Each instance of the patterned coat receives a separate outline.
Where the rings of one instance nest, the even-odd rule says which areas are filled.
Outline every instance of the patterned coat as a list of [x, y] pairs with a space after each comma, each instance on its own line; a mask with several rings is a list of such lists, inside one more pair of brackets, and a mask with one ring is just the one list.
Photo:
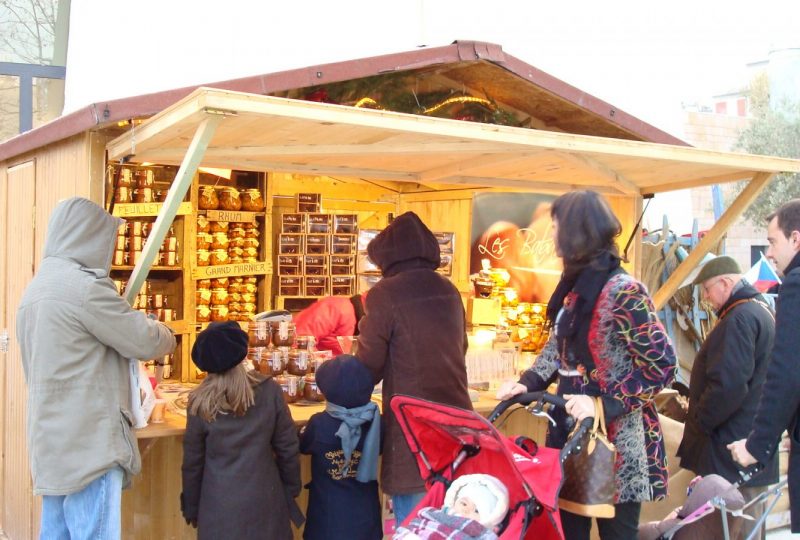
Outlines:
[[[602, 397], [609, 438], [616, 446], [616, 503], [660, 500], [666, 496], [668, 476], [663, 438], [653, 397], [675, 379], [676, 357], [669, 339], [655, 314], [653, 305], [644, 285], [625, 273], [618, 273], [609, 279], [599, 293], [590, 321], [583, 321], [583, 331], [588, 332], [588, 357], [582, 354], [569, 344], [559, 351], [557, 336], [553, 335], [530, 369], [525, 372], [520, 381], [531, 391], [543, 390], [558, 377], [558, 394], [583, 394]], [[572, 426], [564, 411], [556, 410], [553, 415], [559, 424], [548, 433], [548, 447], [562, 447]], [[581, 373], [581, 376], [559, 376], [558, 369]], [[574, 303], [565, 301], [564, 310], [574, 309]]]

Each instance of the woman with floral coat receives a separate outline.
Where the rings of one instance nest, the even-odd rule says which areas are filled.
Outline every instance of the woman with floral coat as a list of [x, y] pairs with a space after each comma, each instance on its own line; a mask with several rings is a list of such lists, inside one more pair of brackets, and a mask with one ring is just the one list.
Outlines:
[[[553, 218], [555, 250], [564, 262], [564, 273], [548, 305], [548, 317], [553, 330], [549, 341], [530, 369], [523, 374], [519, 382], [504, 384], [497, 396], [504, 399], [523, 392], [544, 390], [554, 381], [558, 381], [557, 393], [567, 399], [566, 412], [559, 410], [552, 412], [558, 424], [548, 432], [547, 446], [561, 448], [565, 443], [574, 421], [595, 416], [594, 397], [600, 397], [610, 440], [616, 446], [615, 481], [615, 518], [597, 519], [601, 539], [636, 539], [641, 502], [661, 499], [666, 496], [668, 476], [663, 438], [654, 401], [655, 395], [674, 380], [676, 360], [672, 345], [656, 316], [646, 288], [622, 269], [615, 240], [622, 230], [620, 224], [604, 200], [594, 191], [578, 191], [565, 194], [554, 201], [551, 212]], [[571, 540], [589, 538], [591, 519], [562, 510], [561, 515], [565, 536]]]

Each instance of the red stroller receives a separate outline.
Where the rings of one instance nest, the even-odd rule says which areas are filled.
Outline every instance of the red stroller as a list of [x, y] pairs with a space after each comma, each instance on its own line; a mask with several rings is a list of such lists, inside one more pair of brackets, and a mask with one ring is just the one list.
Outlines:
[[[503, 540], [564, 539], [556, 503], [562, 482], [562, 461], [575, 447], [569, 444], [562, 450], [534, 446], [527, 452], [511, 438], [502, 436], [487, 419], [474, 412], [406, 396], [399, 395], [392, 398], [390, 405], [403, 431], [407, 443], [416, 458], [421, 476], [426, 479], [427, 494], [402, 525], [407, 525], [423, 507], [441, 507], [450, 482], [461, 475], [479, 473], [491, 474], [504, 483], [509, 493], [509, 510], [499, 538]], [[500, 403], [490, 417], [493, 421], [513, 403], [527, 404], [542, 397], [543, 393], [530, 393]], [[563, 399], [546, 393], [543, 400], [563, 406]], [[592, 427], [592, 418], [581, 426]], [[571, 440], [580, 441], [582, 432]], [[543, 403], [536, 404], [540, 412]]]

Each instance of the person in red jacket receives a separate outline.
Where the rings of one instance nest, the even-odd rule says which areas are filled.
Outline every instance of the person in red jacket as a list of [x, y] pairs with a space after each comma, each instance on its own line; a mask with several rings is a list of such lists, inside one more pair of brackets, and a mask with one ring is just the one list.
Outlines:
[[297, 335], [314, 335], [317, 350], [331, 350], [334, 356], [344, 353], [335, 337], [339, 336], [351, 336], [358, 335], [358, 324], [365, 312], [364, 307], [366, 293], [350, 296], [333, 296], [322, 298], [295, 316], [294, 321]]

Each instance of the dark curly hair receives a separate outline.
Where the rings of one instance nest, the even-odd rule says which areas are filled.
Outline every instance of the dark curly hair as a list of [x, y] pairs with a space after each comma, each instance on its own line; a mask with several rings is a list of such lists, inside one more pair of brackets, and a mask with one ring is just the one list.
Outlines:
[[556, 241], [567, 274], [572, 274], [591, 264], [597, 257], [606, 252], [619, 258], [619, 252], [615, 239], [621, 234], [622, 226], [605, 200], [597, 192], [585, 190], [566, 192], [552, 203], [551, 215], [558, 223], [558, 230]]

